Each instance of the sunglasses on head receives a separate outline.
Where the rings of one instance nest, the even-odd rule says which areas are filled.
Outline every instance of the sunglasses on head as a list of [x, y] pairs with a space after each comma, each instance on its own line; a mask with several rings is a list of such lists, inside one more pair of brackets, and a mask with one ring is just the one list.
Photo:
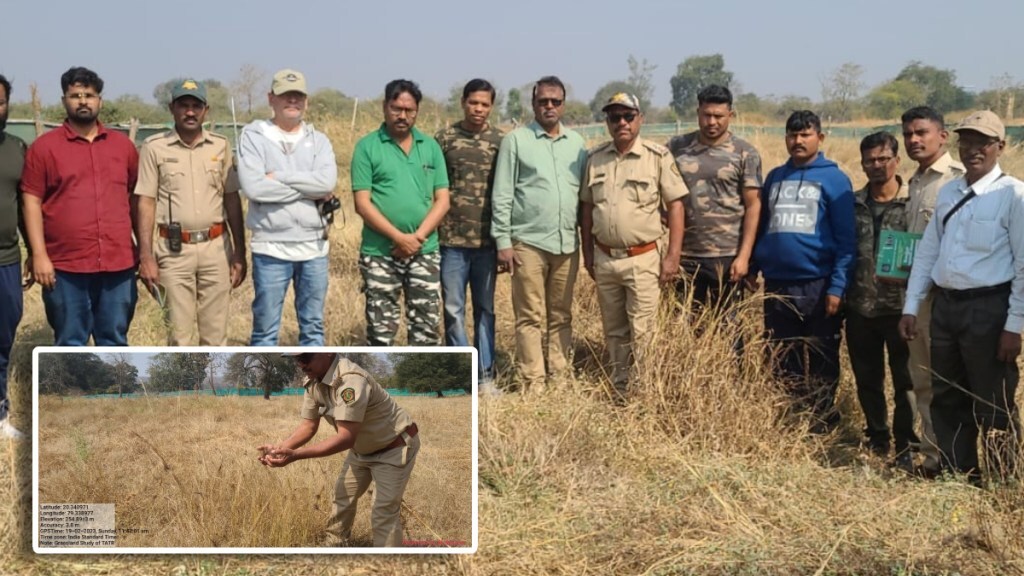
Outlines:
[[616, 124], [625, 119], [628, 124], [634, 121], [639, 114], [635, 112], [627, 112], [625, 113], [611, 113], [607, 114], [607, 120], [609, 123]]

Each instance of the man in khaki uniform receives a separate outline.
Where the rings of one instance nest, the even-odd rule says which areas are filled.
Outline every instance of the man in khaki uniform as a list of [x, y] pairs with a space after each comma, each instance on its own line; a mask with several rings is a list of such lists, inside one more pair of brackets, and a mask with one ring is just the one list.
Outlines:
[[[372, 480], [376, 486], [371, 520], [374, 547], [396, 547], [402, 545], [401, 501], [420, 447], [417, 426], [412, 419], [364, 369], [336, 353], [285, 353], [295, 357], [299, 367], [307, 377], [301, 416], [303, 420], [288, 438], [279, 444], [259, 446], [259, 462], [271, 467], [281, 467], [300, 459], [326, 457], [345, 450], [349, 451], [335, 486], [335, 501], [327, 528], [330, 546], [344, 545], [350, 536], [356, 513], [357, 500], [367, 489]], [[308, 446], [303, 446], [316, 435], [321, 416], [338, 432], [328, 439]]]
[[[909, 157], [918, 163], [918, 167], [909, 181], [909, 202], [907, 208], [907, 231], [922, 235], [934, 211], [939, 189], [946, 183], [963, 175], [965, 171], [961, 163], [953, 159], [946, 149], [948, 135], [942, 114], [927, 106], [919, 106], [906, 111], [901, 118], [903, 130], [904, 143]], [[917, 318], [918, 336], [909, 342], [910, 356], [910, 372], [913, 385], [911, 401], [920, 417], [922, 431], [920, 449], [923, 459], [920, 471], [924, 476], [935, 476], [939, 471], [940, 462], [930, 412], [932, 397], [932, 382], [930, 348], [930, 328], [932, 299], [929, 294], [919, 308]]]
[[[209, 108], [204, 84], [187, 78], [173, 88], [170, 110], [174, 118], [174, 129], [147, 138], [141, 147], [138, 179], [134, 192], [138, 199], [136, 230], [140, 253], [139, 276], [152, 293], [164, 298], [170, 323], [169, 345], [178, 346], [193, 344], [193, 329], [198, 319], [199, 345], [223, 346], [227, 344], [227, 326], [230, 289], [240, 285], [246, 275], [246, 264], [242, 210], [238, 192], [237, 178], [233, 176], [231, 146], [225, 137], [204, 130], [202, 126]], [[158, 228], [158, 240], [153, 247], [154, 225]], [[226, 234], [225, 217], [230, 228], [230, 237]]]
[[[637, 96], [617, 92], [603, 107], [612, 141], [597, 147], [590, 153], [580, 192], [584, 267], [596, 283], [604, 330], [612, 367], [612, 379], [618, 403], [623, 401], [628, 387], [631, 357], [640, 353], [653, 328], [658, 306], [661, 285], [674, 282], [678, 277], [684, 222], [682, 198], [689, 194], [672, 155], [666, 147], [638, 138], [643, 119]], [[668, 246], [663, 255], [657, 242], [665, 235], [660, 213], [663, 205], [667, 210], [669, 234]]]

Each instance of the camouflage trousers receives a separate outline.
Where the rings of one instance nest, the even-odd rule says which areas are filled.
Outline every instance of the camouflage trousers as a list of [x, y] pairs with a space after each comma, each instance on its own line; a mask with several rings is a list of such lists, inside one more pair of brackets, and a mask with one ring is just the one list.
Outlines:
[[365, 313], [366, 321], [367, 346], [391, 346], [399, 327], [401, 312], [399, 297], [400, 292], [404, 292], [409, 346], [440, 346], [440, 252], [428, 254], [418, 254], [406, 259], [397, 259], [387, 256], [360, 255], [359, 266], [363, 281], [366, 301]]

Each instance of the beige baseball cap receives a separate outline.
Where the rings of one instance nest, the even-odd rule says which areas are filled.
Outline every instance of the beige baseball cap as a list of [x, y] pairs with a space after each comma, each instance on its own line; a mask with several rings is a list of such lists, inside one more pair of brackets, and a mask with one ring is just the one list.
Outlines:
[[272, 83], [271, 92], [276, 95], [280, 95], [292, 91], [300, 92], [305, 95], [308, 95], [306, 84], [306, 79], [302, 73], [291, 69], [283, 69], [274, 74]]
[[1000, 118], [994, 113], [988, 110], [981, 110], [973, 113], [965, 118], [954, 131], [959, 133], [963, 131], [970, 130], [978, 132], [984, 135], [997, 138], [1001, 141], [1005, 140], [1005, 128]]
[[601, 111], [607, 111], [607, 109], [613, 106], [621, 106], [638, 111], [640, 111], [640, 104], [639, 99], [635, 95], [623, 92], [619, 92], [612, 95], [603, 107]]

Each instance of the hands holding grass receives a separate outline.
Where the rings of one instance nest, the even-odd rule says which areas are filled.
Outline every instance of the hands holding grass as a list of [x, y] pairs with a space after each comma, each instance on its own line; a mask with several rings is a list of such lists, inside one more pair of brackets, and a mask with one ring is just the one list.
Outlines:
[[264, 465], [270, 467], [284, 467], [297, 459], [293, 449], [275, 445], [262, 445], [257, 448], [260, 453], [258, 461]]

